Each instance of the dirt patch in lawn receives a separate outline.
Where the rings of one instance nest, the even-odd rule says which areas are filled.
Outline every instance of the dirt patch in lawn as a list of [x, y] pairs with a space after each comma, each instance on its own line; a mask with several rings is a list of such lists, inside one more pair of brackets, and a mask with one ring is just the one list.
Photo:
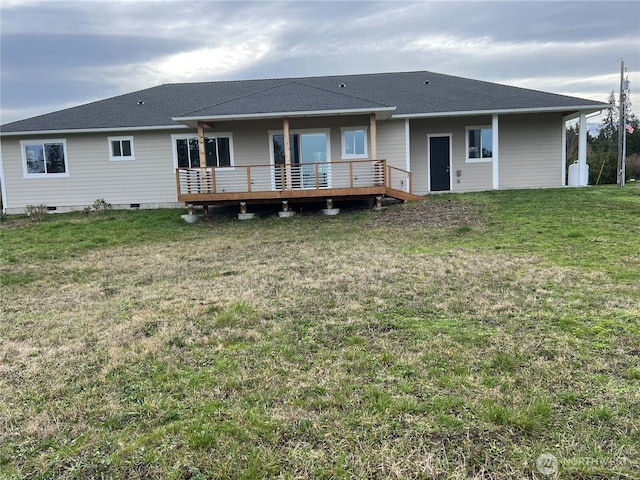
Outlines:
[[481, 203], [465, 202], [454, 200], [442, 200], [436, 201], [426, 200], [418, 202], [403, 204], [391, 205], [374, 215], [368, 223], [372, 227], [391, 227], [396, 226], [405, 228], [416, 227], [414, 228], [426, 227], [448, 229], [456, 229], [466, 226], [480, 227], [484, 222], [484, 207]]

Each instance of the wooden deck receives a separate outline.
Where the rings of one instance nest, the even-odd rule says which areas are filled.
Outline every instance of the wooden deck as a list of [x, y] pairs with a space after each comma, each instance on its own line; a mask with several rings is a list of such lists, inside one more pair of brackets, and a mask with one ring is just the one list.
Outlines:
[[179, 201], [196, 205], [234, 204], [239, 202], [258, 203], [276, 203], [284, 200], [293, 201], [312, 201], [330, 198], [337, 199], [359, 199], [386, 196], [408, 201], [424, 198], [411, 193], [411, 172], [386, 165], [386, 160], [363, 160], [359, 161], [329, 162], [292, 165], [257, 165], [220, 168], [209, 167], [193, 168], [177, 168], [176, 173], [176, 182]]

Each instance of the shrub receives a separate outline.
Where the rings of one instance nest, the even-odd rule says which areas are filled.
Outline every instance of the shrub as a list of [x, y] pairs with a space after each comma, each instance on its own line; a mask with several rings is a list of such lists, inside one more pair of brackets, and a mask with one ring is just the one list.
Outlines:
[[112, 205], [108, 202], [106, 201], [102, 198], [95, 200], [92, 206], [93, 209], [96, 214], [102, 214], [107, 211], [112, 209]]
[[617, 153], [612, 151], [596, 152], [588, 159], [589, 169], [589, 185], [601, 184], [615, 184], [617, 180], [616, 174], [617, 166]]
[[37, 205], [27, 205], [25, 209], [27, 215], [32, 221], [37, 222], [44, 220], [48, 214], [48, 210], [47, 206], [43, 204]]

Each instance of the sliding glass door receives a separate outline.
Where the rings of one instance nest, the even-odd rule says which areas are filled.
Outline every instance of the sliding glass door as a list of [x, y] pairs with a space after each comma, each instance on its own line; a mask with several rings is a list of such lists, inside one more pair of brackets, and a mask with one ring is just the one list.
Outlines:
[[290, 133], [290, 142], [291, 164], [289, 169], [285, 164], [284, 134], [272, 134], [274, 172], [274, 188], [279, 190], [287, 188], [298, 189], [321, 187], [328, 187], [328, 148], [328, 132]]

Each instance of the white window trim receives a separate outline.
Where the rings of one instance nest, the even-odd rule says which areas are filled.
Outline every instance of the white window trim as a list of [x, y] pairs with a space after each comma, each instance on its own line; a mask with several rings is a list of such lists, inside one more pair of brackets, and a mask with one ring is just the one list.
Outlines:
[[465, 163], [490, 163], [493, 161], [493, 157], [489, 157], [485, 158], [482, 157], [478, 158], [469, 158], [469, 131], [474, 130], [479, 130], [486, 129], [491, 130], [493, 125], [482, 125], [480, 126], [469, 126], [465, 127]]
[[[217, 132], [213, 133], [205, 133], [204, 138], [213, 138], [224, 137], [229, 138], [229, 143], [230, 167], [215, 167], [216, 169], [231, 170], [235, 170], [235, 164], [233, 140], [233, 133], [229, 132]], [[197, 133], [181, 133], [179, 134], [171, 134], [172, 150], [174, 169], [178, 169], [177, 146], [176, 141], [182, 139], [196, 138], [198, 137]], [[214, 168], [209, 166], [208, 166], [205, 168]]]
[[[108, 143], [109, 155], [109, 160], [118, 162], [119, 161], [130, 161], [135, 160], [134, 141], [134, 136], [113, 136], [107, 138]], [[126, 141], [130, 142], [131, 155], [127, 156], [123, 155], [117, 156], [113, 156], [112, 141], [120, 141], [118, 142]]]
[[[369, 157], [368, 150], [368, 127], [364, 126], [354, 126], [350, 127], [341, 127], [341, 151], [343, 160], [356, 159], [365, 159]], [[364, 130], [364, 154], [347, 154], [346, 149], [345, 134], [349, 131], [355, 131], [358, 130]]]
[[[20, 141], [23, 170], [23, 178], [27, 179], [40, 178], [61, 178], [70, 176], [69, 172], [68, 157], [66, 143], [66, 139], [34, 139], [32, 140], [22, 140]], [[63, 149], [65, 168], [65, 173], [29, 173], [27, 168], [26, 145], [39, 144], [43, 144], [48, 143], [59, 143], [63, 145]]]

